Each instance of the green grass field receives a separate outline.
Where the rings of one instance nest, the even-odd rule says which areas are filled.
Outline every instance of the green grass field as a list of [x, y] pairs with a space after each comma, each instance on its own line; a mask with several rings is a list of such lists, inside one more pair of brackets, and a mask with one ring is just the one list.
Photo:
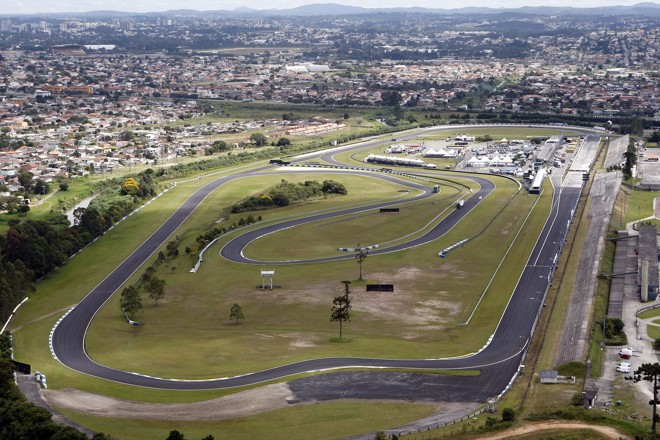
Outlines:
[[[216, 439], [226, 438], [235, 440], [262, 438], [289, 440], [290, 438], [316, 440], [343, 438], [351, 435], [362, 434], [397, 426], [431, 415], [436, 410], [435, 405], [400, 403], [353, 403], [341, 401], [310, 405], [304, 405], [270, 411], [258, 415], [223, 421], [173, 421], [130, 419], [113, 419], [91, 416], [84, 416], [62, 409], [64, 414], [95, 430], [108, 433], [114, 437], [128, 440], [165, 439], [171, 430], [176, 429], [185, 434], [186, 438], [201, 438], [211, 433]], [[295, 434], [291, 431], [295, 425]]]
[[651, 310], [646, 310], [638, 314], [638, 317], [642, 319], [647, 319], [656, 317], [660, 316], [660, 309], [649, 309]]

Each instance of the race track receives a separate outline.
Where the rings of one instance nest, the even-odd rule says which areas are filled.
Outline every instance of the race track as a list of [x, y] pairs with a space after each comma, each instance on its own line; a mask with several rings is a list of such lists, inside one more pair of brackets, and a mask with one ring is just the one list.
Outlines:
[[[253, 384], [305, 372], [344, 367], [376, 367], [432, 369], [477, 369], [481, 371], [480, 376], [446, 376], [447, 386], [481, 389], [480, 395], [497, 396], [507, 387], [518, 369], [536, 323], [548, 285], [580, 192], [580, 188], [557, 188], [553, 195], [552, 212], [541, 233], [515, 290], [494, 334], [483, 349], [474, 354], [458, 358], [417, 360], [399, 359], [351, 358], [346, 357], [313, 359], [235, 377], [192, 381], [151, 377], [140, 374], [118, 370], [97, 363], [88, 357], [85, 348], [85, 334], [95, 314], [112, 295], [168, 238], [212, 191], [230, 180], [239, 179], [270, 168], [264, 167], [220, 178], [204, 186], [195, 193], [137, 249], [99, 284], [75, 307], [57, 323], [51, 335], [51, 348], [54, 356], [64, 365], [79, 372], [104, 379], [137, 386], [177, 390], [194, 390], [226, 388]], [[455, 210], [439, 224], [421, 237], [406, 243], [372, 252], [392, 252], [423, 244], [440, 237], [480, 202], [479, 196], [485, 199], [495, 186], [491, 181], [477, 175], [463, 174], [462, 178], [471, 179], [479, 184], [480, 188], [466, 203], [463, 209]], [[243, 257], [242, 251], [250, 242], [267, 233], [306, 222], [368, 209], [362, 207], [266, 226], [241, 235], [230, 241], [221, 251], [225, 258], [246, 263], [260, 263]], [[379, 178], [398, 179], [394, 176], [363, 171]], [[369, 208], [386, 206], [397, 201], [374, 205]], [[354, 257], [341, 255], [326, 260]], [[425, 191], [419, 198], [429, 196]]]

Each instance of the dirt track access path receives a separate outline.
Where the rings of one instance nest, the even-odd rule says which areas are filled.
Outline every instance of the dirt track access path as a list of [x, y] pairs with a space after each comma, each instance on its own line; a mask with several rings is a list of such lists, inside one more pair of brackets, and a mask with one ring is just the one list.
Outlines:
[[285, 383], [268, 385], [260, 388], [206, 401], [200, 402], [173, 404], [162, 404], [127, 401], [90, 393], [75, 389], [55, 390], [43, 390], [42, 393], [50, 405], [74, 410], [81, 413], [97, 416], [116, 418], [128, 418], [195, 421], [210, 420], [223, 420], [243, 417], [274, 409], [288, 406], [287, 399], [291, 399], [293, 395]]
[[568, 430], [583, 429], [588, 429], [596, 431], [610, 439], [614, 440], [621, 439], [631, 439], [631, 437], [622, 434], [612, 427], [597, 425], [591, 425], [580, 423], [556, 422], [542, 422], [528, 425], [501, 433], [482, 437], [479, 437], [480, 440], [496, 440], [512, 438], [522, 435], [545, 430], [551, 430], [564, 429]]

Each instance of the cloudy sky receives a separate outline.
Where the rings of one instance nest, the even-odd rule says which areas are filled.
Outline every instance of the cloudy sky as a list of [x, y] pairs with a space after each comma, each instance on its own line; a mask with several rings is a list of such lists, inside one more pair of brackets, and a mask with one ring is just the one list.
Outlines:
[[82, 12], [100, 10], [110, 10], [132, 12], [154, 12], [181, 9], [209, 10], [232, 9], [248, 6], [255, 9], [283, 9], [313, 3], [336, 3], [348, 5], [368, 7], [390, 7], [413, 6], [434, 7], [446, 9], [468, 6], [515, 7], [528, 5], [533, 6], [573, 6], [590, 7], [637, 4], [645, 0], [583, 0], [579, 2], [572, 0], [446, 0], [442, 2], [430, 2], [426, 0], [329, 0], [325, 1], [311, 0], [254, 0], [250, 2], [237, 0], [104, 0], [0, 0], [0, 14], [25, 14], [55, 12]]

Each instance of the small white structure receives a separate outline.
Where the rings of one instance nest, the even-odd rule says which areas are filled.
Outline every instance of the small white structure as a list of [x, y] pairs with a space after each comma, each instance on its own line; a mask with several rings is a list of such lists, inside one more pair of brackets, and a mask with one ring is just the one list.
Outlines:
[[430, 148], [422, 154], [423, 157], [427, 157], [434, 158], [434, 157], [441, 158], [454, 158], [458, 155], [457, 154], [456, 150], [446, 150], [442, 148], [436, 150], [432, 148]]
[[[261, 271], [262, 283], [262, 290], [266, 289], [267, 285], [269, 286], [270, 290], [273, 290], [273, 284], [274, 270], [263, 270]], [[267, 279], [269, 279], [269, 282], [267, 282]]]

